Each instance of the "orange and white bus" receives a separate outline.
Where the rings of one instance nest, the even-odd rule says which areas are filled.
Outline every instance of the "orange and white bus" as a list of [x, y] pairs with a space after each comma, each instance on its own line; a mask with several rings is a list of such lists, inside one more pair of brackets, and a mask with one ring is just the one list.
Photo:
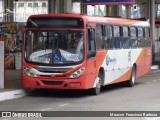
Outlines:
[[150, 72], [151, 68], [151, 62], [152, 55], [150, 33], [150, 24], [146, 21], [131, 20], [119, 18], [101, 17], [97, 17], [89, 16], [82, 14], [72, 14], [54, 14], [36, 15], [30, 16], [27, 22], [26, 26], [23, 31], [23, 62], [22, 83], [25, 89], [29, 89], [36, 88], [63, 89], [90, 89], [93, 94], [99, 94], [101, 87], [106, 85], [115, 83], [124, 82], [128, 86], [134, 86], [136, 78]]

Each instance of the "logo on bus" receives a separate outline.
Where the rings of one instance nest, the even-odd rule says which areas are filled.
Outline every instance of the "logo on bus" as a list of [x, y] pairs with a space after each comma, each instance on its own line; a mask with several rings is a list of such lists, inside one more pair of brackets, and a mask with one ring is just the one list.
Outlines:
[[106, 64], [107, 66], [111, 63], [117, 62], [115, 61], [118, 59], [114, 58], [110, 58], [107, 54], [106, 59]]
[[56, 62], [60, 62], [61, 60], [61, 54], [60, 53], [57, 53], [53, 54], [53, 60]]
[[81, 56], [78, 54], [65, 54], [63, 55], [59, 53], [55, 53], [54, 55], [53, 53], [53, 61], [57, 62], [68, 61], [77, 61], [81, 60]]
[[54, 78], [55, 76], [55, 74], [51, 74], [51, 78]]

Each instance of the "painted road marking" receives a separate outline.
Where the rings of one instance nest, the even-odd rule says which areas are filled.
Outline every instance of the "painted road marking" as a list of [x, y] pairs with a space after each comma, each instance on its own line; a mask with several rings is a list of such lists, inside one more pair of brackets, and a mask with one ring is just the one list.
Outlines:
[[63, 107], [69, 104], [70, 103], [67, 103], [59, 105], [61, 107]]
[[[47, 111], [55, 109], [53, 108], [47, 108], [40, 110], [41, 111]], [[66, 103], [58, 105], [59, 107], [63, 107], [68, 105], [70, 103]]]
[[152, 82], [147, 82], [144, 84], [150, 84]]
[[156, 75], [157, 76], [160, 76], [159, 74], [155, 74], [155, 75], [146, 75], [143, 77], [152, 77]]
[[45, 109], [40, 110], [42, 111], [47, 111], [52, 109], [54, 108], [47, 108]]
[[155, 117], [151, 118], [150, 116], [150, 118], [146, 117], [147, 120], [160, 120], [160, 117]]
[[157, 82], [159, 80], [154, 80], [151, 82]]
[[158, 80], [153, 80], [149, 82], [145, 82], [145, 84], [148, 84], [160, 81], [160, 79], [156, 79]]
[[10, 120], [10, 118], [4, 118], [6, 119], [1, 119], [4, 120]]

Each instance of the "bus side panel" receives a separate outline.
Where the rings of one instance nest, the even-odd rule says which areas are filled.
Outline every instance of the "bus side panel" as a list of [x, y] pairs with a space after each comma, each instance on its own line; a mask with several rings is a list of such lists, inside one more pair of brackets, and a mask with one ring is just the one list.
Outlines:
[[112, 81], [115, 77], [116, 76], [114, 72], [114, 67], [115, 63], [114, 58], [115, 60], [115, 50], [108, 50], [108, 51], [103, 62], [103, 65], [102, 65], [105, 71], [105, 75], [104, 82], [105, 85]]
[[[137, 77], [139, 77], [143, 75], [144, 75], [144, 64], [145, 60], [144, 57], [145, 59], [144, 54], [144, 49], [133, 49], [132, 52], [132, 58], [133, 62], [132, 60], [132, 66], [135, 62], [137, 66], [136, 65], [137, 69], [136, 67], [136, 73]], [[134, 59], [135, 55], [136, 57], [138, 55], [137, 59]]]
[[152, 57], [152, 55], [151, 48], [145, 48], [145, 73], [147, 73], [151, 71]]
[[[120, 50], [109, 50], [104, 61], [103, 62], [103, 66], [105, 69], [105, 79], [104, 83], [105, 85], [108, 84], [112, 84], [112, 82], [116, 83], [117, 82], [121, 82], [129, 79], [129, 74], [128, 76], [130, 69], [130, 49], [126, 50], [122, 50], [124, 49]], [[129, 55], [129, 60], [128, 57], [128, 53]]]
[[94, 82], [97, 76], [96, 69], [96, 64], [95, 66], [96, 62], [96, 58], [94, 57], [95, 58], [91, 58], [87, 60], [86, 74], [86, 88], [92, 88], [94, 84]]
[[126, 72], [122, 72], [125, 73], [118, 78], [114, 80], [110, 83], [108, 84], [112, 84], [122, 82], [130, 79], [131, 71], [132, 73], [132, 68], [128, 69]]
[[[119, 50], [119, 53], [118, 53], [117, 52], [117, 57], [113, 56], [113, 53], [114, 55], [114, 50], [110, 51], [109, 50], [107, 56], [111, 56], [112, 54], [112, 57], [109, 58], [109, 60], [106, 56], [107, 59], [104, 60], [103, 65], [105, 69], [106, 73], [105, 71], [105, 84], [109, 84], [116, 83], [128, 80], [128, 78], [129, 80], [131, 75], [132, 69], [132, 67], [134, 63], [137, 63], [139, 68], [137, 73], [144, 68], [144, 64], [142, 65], [139, 64], [144, 63], [144, 51], [141, 49], [132, 49], [131, 52], [128, 48], [125, 55], [125, 51], [121, 50]], [[119, 61], [116, 61], [120, 59], [125, 60], [124, 58], [126, 57], [126, 68], [123, 68], [123, 63]], [[117, 67], [121, 67], [122, 68], [118, 70], [119, 69], [117, 68], [117, 71], [115, 68], [116, 68], [115, 65], [117, 65]], [[122, 59], [118, 54], [123, 55], [123, 57]], [[142, 73], [137, 76], [139, 76], [144, 73]], [[131, 64], [130, 66], [130, 62], [131, 60]], [[142, 67], [142, 68], [140, 67], [141, 65]], [[118, 58], [119, 56], [120, 58]], [[107, 62], [107, 66], [106, 64]], [[122, 64], [122, 67], [121, 65]]]
[[114, 67], [115, 70], [122, 69], [126, 69], [131, 67], [131, 50], [129, 49], [122, 49], [120, 50], [115, 50], [115, 55], [116, 63]]
[[[130, 62], [125, 66], [129, 66], [127, 67], [129, 68], [125, 67], [125, 70], [123, 65], [120, 65], [122, 61], [119, 61], [118, 63], [119, 58], [118, 57], [120, 56], [115, 57], [115, 55], [116, 53], [114, 52], [117, 52], [117, 56], [118, 54], [122, 55], [123, 58], [121, 59], [125, 61], [123, 63], [124, 65], [127, 60], [128, 60], [128, 54], [121, 54], [126, 50], [119, 50], [119, 52], [115, 51], [116, 50], [109, 50], [108, 53], [107, 53], [102, 65], [102, 66], [105, 70], [104, 86], [105, 85], [115, 83], [124, 81], [129, 79], [130, 69]], [[120, 69], [115, 69], [115, 65], [118, 64], [116, 65], [122, 68]], [[126, 61], [125, 60], [124, 58], [126, 57]]]
[[107, 53], [107, 51], [105, 50], [101, 51], [97, 51], [96, 56], [97, 57], [93, 58], [87, 60], [86, 75], [87, 76], [86, 85], [87, 88], [93, 88], [94, 87], [94, 83], [97, 81], [95, 81], [98, 75], [99, 71], [99, 69], [104, 65], [102, 65]]
[[123, 75], [123, 77], [121, 76], [122, 77], [121, 80], [122, 81], [124, 81], [128, 79], [128, 74], [126, 74], [129, 69], [131, 66], [131, 50], [129, 49], [121, 49], [119, 50], [115, 50], [115, 56], [116, 62], [114, 68], [116, 75], [118, 76]]

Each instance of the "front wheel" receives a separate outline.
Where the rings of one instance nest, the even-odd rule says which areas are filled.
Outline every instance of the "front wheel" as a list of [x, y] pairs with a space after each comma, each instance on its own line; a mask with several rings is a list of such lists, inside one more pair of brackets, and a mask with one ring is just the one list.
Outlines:
[[29, 96], [30, 96], [35, 89], [27, 88], [25, 90], [26, 95]]
[[136, 69], [133, 65], [132, 72], [130, 79], [127, 81], [126, 82], [128, 87], [133, 87], [135, 85], [136, 77]]
[[102, 79], [100, 77], [100, 75], [99, 75], [96, 82], [96, 87], [92, 88], [90, 91], [92, 95], [96, 95], [100, 94], [102, 82]]

